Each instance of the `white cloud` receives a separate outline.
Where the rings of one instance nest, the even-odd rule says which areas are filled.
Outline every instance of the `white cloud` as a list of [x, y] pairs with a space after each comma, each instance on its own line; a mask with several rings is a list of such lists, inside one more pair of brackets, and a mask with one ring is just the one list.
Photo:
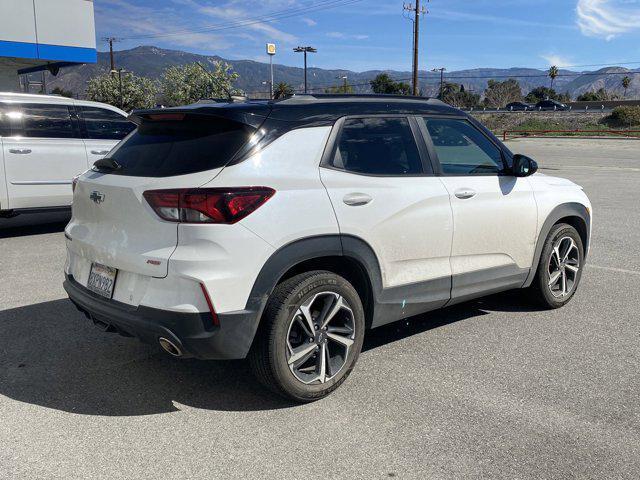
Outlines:
[[[213, 18], [229, 21], [245, 21], [251, 17], [251, 12], [242, 9], [236, 6], [229, 5], [225, 7], [207, 6], [203, 6], [192, 0], [188, 1], [197, 8], [199, 12]], [[284, 42], [293, 43], [297, 41], [297, 37], [278, 29], [270, 24], [257, 22], [253, 23], [249, 21], [242, 28], [266, 34], [265, 40], [276, 40]]]
[[317, 22], [310, 18], [303, 17], [301, 20], [303, 22], [308, 26], [312, 27], [317, 25]]
[[[180, 19], [174, 26], [174, 30], [187, 32], [193, 27], [181, 18], [174, 9], [169, 7], [153, 8], [135, 5], [123, 0], [102, 0], [96, 7], [96, 12], [100, 17], [100, 26], [104, 32], [123, 32], [123, 37], [136, 36], [144, 36], [134, 42], [155, 43], [156, 39], [152, 36], [166, 33], [166, 17]], [[210, 48], [223, 50], [231, 46], [227, 39], [220, 35], [202, 32], [203, 33], [186, 33], [169, 37], [171, 44], [177, 47]], [[150, 34], [150, 38], [143, 37]]]
[[571, 65], [571, 61], [565, 57], [555, 54], [544, 54], [539, 57], [543, 59], [548, 63], [549, 66], [565, 67]]
[[346, 40], [348, 39], [359, 40], [365, 40], [369, 38], [369, 35], [357, 34], [346, 34], [342, 32], [335, 31], [331, 31], [326, 33], [326, 36], [330, 38]]
[[578, 26], [584, 35], [594, 37], [610, 40], [620, 35], [631, 31], [640, 29], [640, 0], [578, 0], [576, 9]]

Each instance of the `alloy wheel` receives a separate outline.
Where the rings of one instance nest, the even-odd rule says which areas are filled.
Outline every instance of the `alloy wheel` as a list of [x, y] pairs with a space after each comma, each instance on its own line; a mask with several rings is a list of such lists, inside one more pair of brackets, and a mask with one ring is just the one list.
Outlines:
[[325, 383], [333, 378], [342, 370], [345, 365], [355, 338], [355, 324], [353, 311], [346, 299], [338, 293], [327, 291], [316, 294], [304, 302], [294, 314], [290, 322], [287, 334], [287, 363], [294, 376], [300, 381], [306, 384]]
[[551, 293], [555, 298], [563, 298], [573, 293], [580, 269], [580, 253], [579, 248], [574, 239], [568, 236], [564, 236], [557, 240], [554, 244], [548, 265], [548, 269], [549, 277], [548, 286]]

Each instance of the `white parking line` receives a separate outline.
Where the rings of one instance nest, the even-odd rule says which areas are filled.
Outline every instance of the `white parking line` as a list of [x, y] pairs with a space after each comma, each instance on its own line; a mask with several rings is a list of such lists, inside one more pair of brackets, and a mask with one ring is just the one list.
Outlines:
[[640, 271], [624, 269], [618, 268], [601, 266], [589, 264], [585, 266], [592, 268], [609, 271], [621, 273], [625, 273], [635, 275], [640, 275]]

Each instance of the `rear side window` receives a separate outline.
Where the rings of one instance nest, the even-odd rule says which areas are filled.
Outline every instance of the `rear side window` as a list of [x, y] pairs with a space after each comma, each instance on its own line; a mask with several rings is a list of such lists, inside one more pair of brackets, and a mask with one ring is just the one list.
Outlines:
[[17, 121], [14, 127], [14, 132], [25, 137], [36, 138], [79, 138], [78, 133], [74, 127], [69, 107], [65, 105], [23, 104], [14, 113]]
[[118, 145], [111, 153], [110, 157], [123, 167], [111, 173], [128, 176], [165, 177], [189, 174], [224, 167], [232, 158], [248, 141], [255, 129], [246, 125], [225, 119], [189, 116], [185, 116], [181, 121], [143, 121], [141, 125]]
[[418, 174], [423, 173], [422, 163], [408, 119], [404, 118], [374, 118], [367, 118], [347, 119], [343, 125], [333, 161], [333, 167], [361, 174], [384, 175], [392, 176]]
[[133, 130], [135, 129], [135, 125], [124, 117], [116, 112], [107, 109], [94, 107], [84, 107], [80, 107], [84, 121], [87, 133], [87, 138], [92, 139], [102, 139], [121, 140]]
[[441, 166], [444, 175], [476, 175], [497, 174], [505, 170], [501, 152], [487, 137], [465, 120], [424, 118], [426, 125]]

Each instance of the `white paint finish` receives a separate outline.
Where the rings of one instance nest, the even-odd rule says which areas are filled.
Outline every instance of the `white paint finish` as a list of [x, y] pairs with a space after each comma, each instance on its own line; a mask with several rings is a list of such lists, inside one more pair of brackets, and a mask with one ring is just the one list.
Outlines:
[[[339, 170], [321, 168], [321, 178], [327, 189], [337, 216], [341, 233], [358, 237], [366, 241], [377, 255], [381, 267], [384, 288], [451, 276], [449, 259], [453, 230], [453, 224], [449, 196], [440, 179], [436, 177], [379, 177], [358, 175]], [[344, 203], [344, 197], [353, 193], [366, 194], [372, 198], [371, 202], [362, 206], [350, 206]]]
[[35, 0], [36, 24], [37, 28], [38, 44], [44, 44], [79, 47], [95, 49], [96, 47], [93, 2], [85, 0]]
[[[70, 205], [72, 200], [71, 179], [79, 173], [87, 169], [87, 158], [84, 144], [81, 139], [57, 139], [13, 137], [4, 137], [3, 142], [6, 181], [10, 208], [27, 208], [65, 206]], [[16, 151], [30, 151], [30, 153], [13, 153]]]
[[[97, 160], [106, 155], [91, 153], [95, 151], [109, 151], [117, 144], [118, 140], [55, 139], [43, 138], [3, 137], [4, 168], [0, 168], [0, 195], [1, 209], [69, 206], [72, 200], [71, 179], [86, 170]], [[55, 96], [26, 94], [0, 93], [0, 102], [6, 107], [5, 112], [12, 112], [12, 106], [18, 108], [21, 103], [89, 106], [107, 109], [126, 117], [126, 113], [115, 107], [97, 102], [77, 100]], [[9, 150], [32, 150], [27, 154], [15, 154]], [[2, 195], [5, 191], [4, 202]]]
[[[177, 242], [177, 223], [162, 221], [143, 198], [143, 191], [167, 188], [184, 188], [196, 185], [201, 181], [202, 176], [197, 174], [178, 177], [160, 178], [132, 177], [105, 174], [89, 171], [80, 176], [74, 196], [72, 218], [66, 229], [67, 234], [74, 240], [68, 246], [82, 257], [122, 270], [143, 275], [163, 277], [167, 275], [169, 258], [175, 249]], [[104, 202], [97, 204], [89, 198], [94, 191], [104, 195]], [[149, 264], [146, 260], [159, 261], [159, 265]]]
[[88, 162], [88, 166], [90, 167], [98, 160], [105, 157], [119, 142], [118, 140], [92, 139], [85, 139], [83, 140], [86, 150], [86, 154]]
[[[33, 0], [0, 0], [0, 40], [29, 43], [36, 43], [37, 39], [36, 34], [36, 27]], [[49, 0], [49, 3], [56, 5], [59, 3]]]
[[[529, 268], [532, 263], [536, 240], [537, 208], [531, 187], [527, 179], [508, 176], [449, 176], [441, 178], [450, 194], [454, 220], [454, 232], [451, 259], [453, 275], [497, 267], [515, 265], [521, 268]], [[463, 199], [456, 197], [455, 191], [470, 190], [475, 192], [474, 197]]]
[[[251, 289], [262, 267], [275, 250], [264, 240], [243, 226], [242, 222], [234, 225], [194, 225], [180, 224], [178, 234], [178, 245], [169, 262], [169, 274], [167, 278], [154, 284], [158, 289], [162, 288], [166, 293], [156, 289], [144, 298], [143, 303], [152, 306], [159, 304], [166, 305], [166, 298], [171, 298], [171, 291], [176, 288], [172, 283], [172, 279], [185, 278], [193, 282], [205, 284], [215, 309], [220, 313], [243, 310], [249, 297]], [[208, 311], [205, 303], [202, 311]], [[197, 296], [201, 297], [200, 291]]]
[[276, 249], [300, 238], [329, 234], [337, 234], [339, 230], [327, 193], [320, 179], [318, 168], [330, 131], [330, 126], [292, 130], [276, 140], [260, 153], [237, 165], [225, 168], [219, 176], [205, 186], [209, 187], [226, 186], [266, 186], [276, 190], [276, 194], [265, 204], [249, 216], [241, 221], [241, 224], [253, 231]]
[[537, 234], [538, 236], [546, 219], [552, 211], [559, 205], [565, 203], [577, 203], [585, 206], [592, 216], [591, 229], [593, 225], [593, 212], [591, 203], [581, 187], [566, 179], [537, 173], [527, 179], [532, 186], [538, 208], [539, 221], [537, 227]]

